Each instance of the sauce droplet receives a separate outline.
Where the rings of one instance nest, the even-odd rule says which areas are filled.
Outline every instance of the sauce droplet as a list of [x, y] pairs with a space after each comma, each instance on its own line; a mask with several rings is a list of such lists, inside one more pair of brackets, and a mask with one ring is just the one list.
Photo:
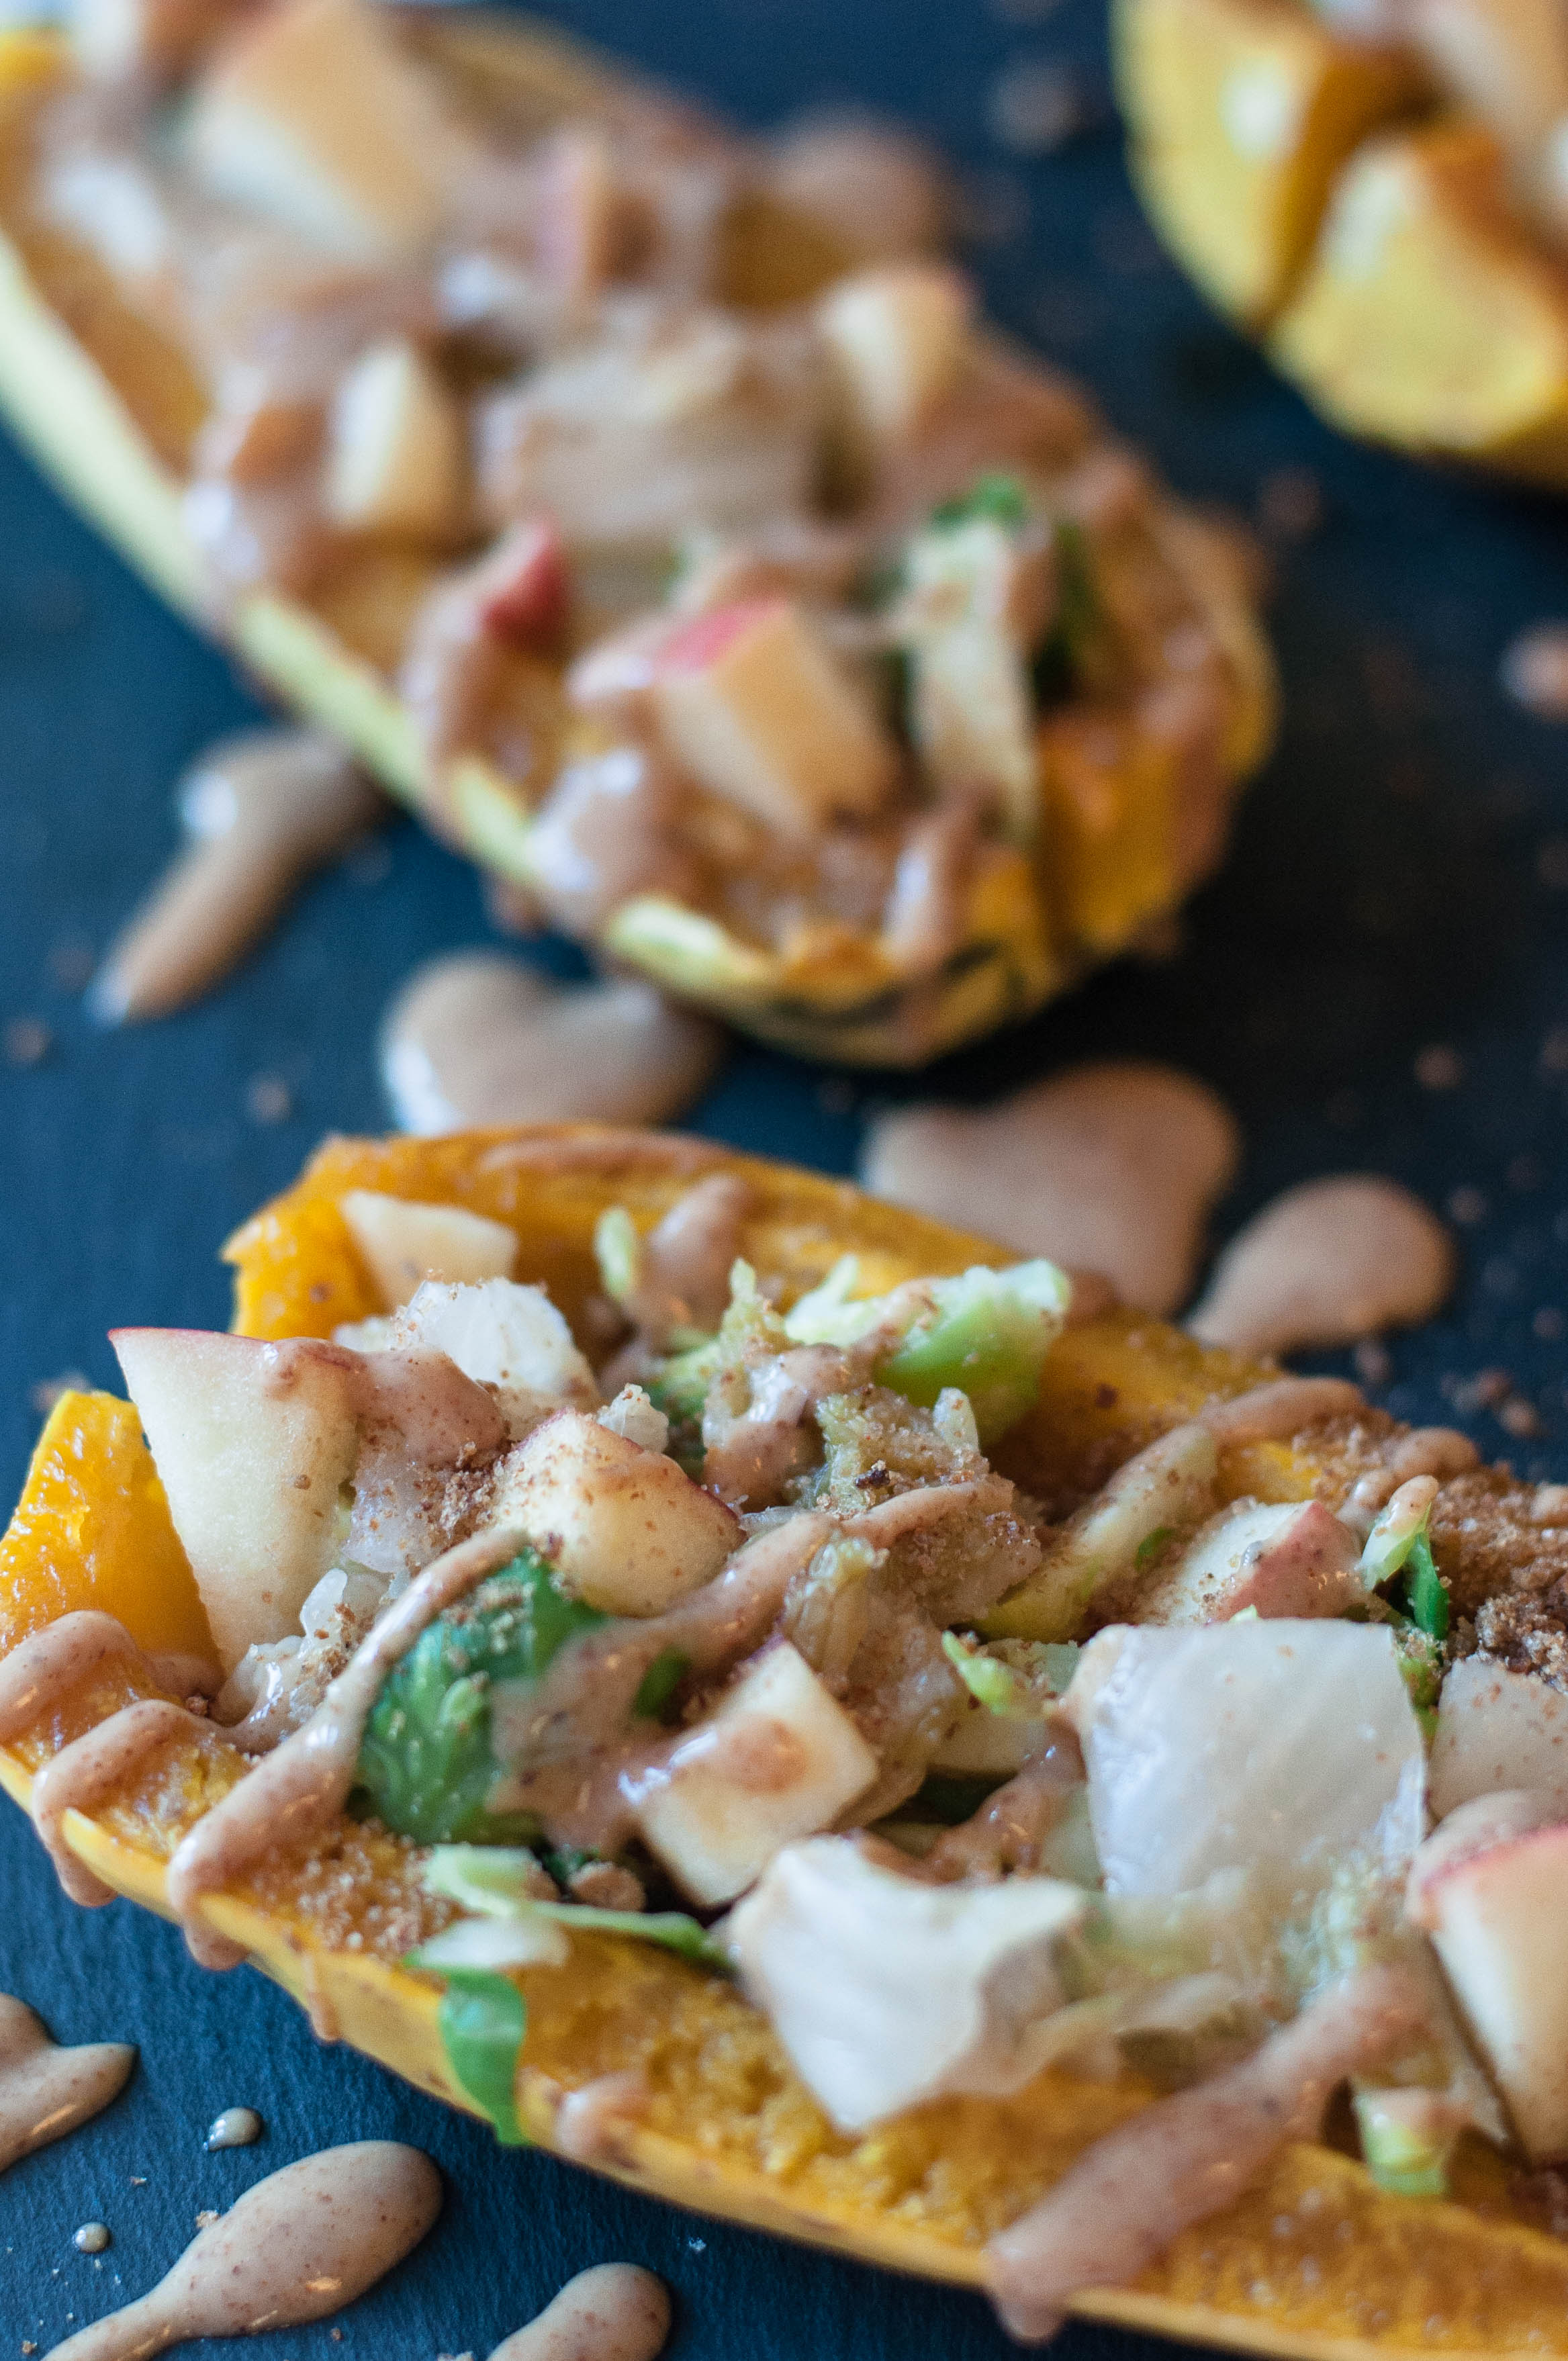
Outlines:
[[368, 2141], [326, 2150], [287, 2166], [247, 2191], [228, 2213], [203, 2229], [165, 2279], [138, 2301], [82, 2330], [55, 2348], [49, 2361], [145, 2361], [171, 2345], [206, 2336], [225, 2337], [316, 2322], [351, 2304], [417, 2245], [440, 2213], [443, 2189], [437, 2169], [419, 2150], [393, 2143]]
[[224, 2109], [214, 2121], [207, 2133], [204, 2147], [208, 2152], [251, 2145], [259, 2139], [264, 2128], [263, 2118], [254, 2110], [245, 2105]]
[[646, 983], [626, 981], [564, 987], [527, 964], [501, 954], [477, 952], [435, 961], [417, 970], [391, 1004], [382, 1027], [382, 1075], [400, 1126], [420, 1135], [497, 1123], [598, 1120], [641, 1124], [666, 1121], [692, 1104], [719, 1062], [724, 1036], [717, 1024], [674, 1006]]
[[0, 2172], [30, 2152], [60, 2137], [98, 2114], [118, 2094], [129, 2075], [137, 2054], [130, 2045], [110, 2043], [58, 2048], [31, 2008], [11, 1995], [0, 1993]]
[[189, 774], [179, 799], [187, 843], [111, 948], [88, 996], [91, 1012], [101, 1023], [115, 1024], [164, 1015], [192, 1001], [226, 972], [265, 931], [301, 879], [368, 827], [382, 807], [378, 795], [334, 742], [317, 731], [280, 730], [233, 736], [212, 748]]
[[864, 1185], [893, 1202], [996, 1238], [1024, 1254], [1039, 1255], [1109, 1279], [1127, 1305], [1166, 1314], [1183, 1303], [1193, 1281], [1206, 1214], [1234, 1176], [1241, 1143], [1235, 1120], [1215, 1093], [1193, 1078], [1157, 1064], [1126, 1061], [1088, 1064], [1050, 1078], [986, 1109], [916, 1105], [894, 1111], [870, 1127], [861, 1170]]
[[1310, 1346], [1333, 1347], [1394, 1326], [1420, 1323], [1438, 1312], [1453, 1281], [1453, 1249], [1446, 1226], [1420, 1200], [1391, 1180], [1364, 1174], [1322, 1178], [1284, 1191], [1249, 1222], [1222, 1254], [1202, 1300], [1187, 1323], [1200, 1340], [1249, 1355], [1287, 1353]]
[[71, 2242], [76, 2250], [85, 2255], [98, 2255], [106, 2250], [111, 2243], [111, 2234], [107, 2226], [100, 2222], [90, 2222], [81, 2225], [73, 2234]]
[[671, 2316], [669, 2295], [661, 2280], [645, 2269], [628, 2264], [607, 2264], [583, 2271], [568, 2282], [542, 2313], [495, 2348], [488, 2361], [653, 2361], [668, 2336]]

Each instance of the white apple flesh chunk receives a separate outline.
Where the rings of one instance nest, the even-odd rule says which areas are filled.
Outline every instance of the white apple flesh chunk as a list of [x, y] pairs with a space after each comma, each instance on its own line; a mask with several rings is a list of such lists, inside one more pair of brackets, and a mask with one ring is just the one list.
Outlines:
[[463, 430], [455, 405], [433, 370], [416, 347], [406, 340], [395, 337], [371, 346], [355, 362], [339, 385], [332, 407], [323, 500], [331, 522], [348, 531], [371, 535], [439, 540], [449, 537], [466, 511]]
[[959, 273], [938, 264], [914, 262], [874, 268], [838, 282], [822, 297], [817, 313], [819, 327], [839, 370], [852, 417], [861, 430], [876, 440], [905, 437], [917, 428], [956, 382], [963, 359], [973, 305], [972, 291]]
[[192, 93], [185, 130], [186, 153], [197, 177], [214, 193], [268, 216], [326, 253], [356, 263], [384, 263], [429, 243], [442, 224], [462, 144], [429, 82], [400, 48], [384, 12], [359, 0], [282, 0], [282, 4], [253, 13], [218, 54]]
[[982, 1887], [924, 1884], [869, 1859], [855, 1839], [831, 1836], [788, 1845], [728, 1920], [728, 1945], [751, 1997], [765, 2011], [797, 2070], [842, 2130], [856, 2131], [948, 2092], [1005, 2094], [1020, 2088], [1036, 2068], [1030, 2029], [1064, 2003], [1054, 1948], [1082, 1918], [1087, 1897], [1076, 1887], [1043, 1876], [1018, 1876]]
[[[518, 1441], [548, 1416], [565, 1406], [598, 1407], [598, 1386], [565, 1319], [543, 1289], [499, 1277], [464, 1286], [426, 1279], [407, 1304], [383, 1324], [386, 1343], [395, 1347], [444, 1353], [475, 1383], [493, 1389], [512, 1441]], [[353, 1332], [342, 1331], [339, 1341], [355, 1342]]]
[[1219, 1870], [1257, 1870], [1295, 1877], [1332, 1863], [1355, 1844], [1373, 1845], [1388, 1862], [1408, 1863], [1422, 1836], [1425, 1746], [1387, 1629], [1343, 1621], [1248, 1619], [1205, 1626], [1109, 1626], [1087, 1644], [1058, 1710], [1076, 1727], [1088, 1767], [1091, 1820], [1111, 1894], [1168, 1894], [1201, 1885]]
[[1568, 2156], [1568, 1978], [1563, 1966], [1564, 1930], [1568, 1928], [1568, 1825], [1556, 1818], [1549, 1798], [1518, 1794], [1476, 1799], [1459, 1807], [1418, 1853], [1407, 1896], [1407, 1915], [1430, 1933], [1451, 1985], [1498, 2084], [1528, 2156], [1538, 2165]]
[[1358, 1570], [1361, 1541], [1320, 1501], [1280, 1505], [1247, 1504], [1225, 1510], [1201, 1530], [1176, 1565], [1138, 1599], [1135, 1618], [1139, 1623], [1208, 1624], [1222, 1622], [1249, 1610], [1265, 1619], [1333, 1617], [1365, 1599], [1365, 1587]]
[[594, 1417], [566, 1410], [549, 1419], [507, 1455], [497, 1470], [489, 1522], [523, 1530], [549, 1559], [564, 1589], [605, 1613], [626, 1616], [650, 1616], [712, 1579], [744, 1538], [738, 1520], [729, 1509], [686, 1477], [675, 1463], [605, 1427]]
[[878, 1776], [879, 1761], [854, 1722], [791, 1644], [779, 1641], [746, 1667], [715, 1710], [644, 1783], [636, 1815], [642, 1837], [687, 1894], [703, 1906], [717, 1906], [747, 1890], [783, 1846], [828, 1827]]
[[656, 721], [669, 752], [702, 785], [771, 826], [795, 836], [811, 833], [836, 814], [870, 815], [895, 782], [897, 754], [872, 709], [799, 606], [782, 598], [740, 602], [696, 619], [664, 637], [655, 658], [652, 696]]
[[298, 1634], [302, 1604], [338, 1555], [341, 1540], [339, 1491], [354, 1471], [358, 1433], [349, 1373], [328, 1357], [320, 1359], [253, 1339], [200, 1331], [126, 1329], [111, 1336], [169, 1501], [173, 1524], [189, 1558], [224, 1670], [231, 1673], [249, 1646]]
[[519, 1245], [511, 1228], [455, 1205], [417, 1202], [367, 1190], [347, 1191], [338, 1203], [356, 1246], [380, 1291], [383, 1311], [390, 1312], [403, 1306], [426, 1279], [455, 1286], [474, 1284], [494, 1278], [510, 1279]]
[[1473, 1798], [1503, 1790], [1530, 1789], [1547, 1794], [1568, 1818], [1568, 1695], [1534, 1673], [1514, 1672], [1477, 1655], [1462, 1659], [1446, 1675], [1441, 1697], [1431, 1764], [1431, 1796], [1433, 1814], [1440, 1820]]

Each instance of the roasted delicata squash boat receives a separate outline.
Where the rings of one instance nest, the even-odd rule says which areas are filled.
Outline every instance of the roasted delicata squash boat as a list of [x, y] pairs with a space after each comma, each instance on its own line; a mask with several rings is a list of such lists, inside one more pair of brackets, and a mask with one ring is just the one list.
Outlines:
[[1264, 340], [1272, 357], [1327, 418], [1352, 433], [1552, 485], [1568, 487], [1568, 18], [1557, 0], [1117, 0], [1113, 13], [1118, 79], [1135, 175], [1152, 217], [1178, 258], [1223, 312]]
[[916, 153], [862, 125], [748, 146], [674, 101], [516, 27], [356, 0], [82, 0], [68, 40], [20, 33], [0, 39], [0, 406], [47, 467], [159, 589], [514, 890], [513, 903], [760, 1035], [850, 1061], [913, 1063], [1031, 1009], [1166, 917], [1222, 857], [1234, 791], [1267, 749], [1274, 697], [1268, 653], [1224, 545], [1111, 439], [1079, 391], [981, 326], [966, 280], [932, 250], [943, 229], [941, 186]]
[[1078, 1319], [1070, 1279], [816, 1177], [675, 1138], [576, 1128], [326, 1145], [297, 1186], [239, 1231], [234, 1334], [127, 1330], [115, 1339], [132, 1400], [71, 1393], [53, 1411], [0, 1556], [0, 1773], [82, 1902], [122, 1893], [180, 1920], [202, 1960], [260, 1964], [338, 2037], [495, 2125], [685, 2204], [990, 2291], [1015, 2334], [1043, 2337], [1068, 2309], [1266, 2353], [1568, 2351], [1568, 2248], [1554, 2236], [1567, 2144], [1568, 1499], [1482, 1467], [1462, 1435], [1401, 1429], [1342, 1381], [1287, 1378], [1116, 1310]]

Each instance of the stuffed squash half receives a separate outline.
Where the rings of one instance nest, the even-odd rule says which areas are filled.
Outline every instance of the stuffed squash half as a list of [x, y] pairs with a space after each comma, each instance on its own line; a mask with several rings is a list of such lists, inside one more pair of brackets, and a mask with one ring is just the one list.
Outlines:
[[496, 2125], [685, 2204], [990, 2291], [1016, 2334], [1041, 2338], [1069, 2309], [1269, 2353], [1568, 2350], [1568, 2249], [1551, 2234], [1568, 2142], [1568, 2024], [1558, 1946], [1568, 1902], [1565, 1502], [1485, 1469], [1456, 1433], [1401, 1430], [1341, 1381], [1282, 1378], [1120, 1312], [1075, 1322], [1072, 1281], [828, 1181], [691, 1141], [585, 1129], [326, 1145], [298, 1185], [238, 1233], [236, 1332], [124, 1331], [115, 1339], [132, 1398], [69, 1394], [53, 1411], [0, 1556], [0, 1773], [82, 1902], [122, 1893], [181, 1920], [200, 1959], [262, 1965], [339, 2037]]
[[1273, 679], [1256, 619], [1218, 537], [1171, 500], [1071, 386], [981, 326], [967, 280], [933, 250], [945, 228], [940, 181], [916, 150], [863, 125], [746, 144], [674, 100], [511, 23], [362, 1], [81, 0], [70, 40], [15, 33], [0, 44], [0, 404], [47, 466], [176, 606], [219, 634], [285, 701], [334, 730], [399, 794], [565, 931], [761, 1035], [850, 1061], [913, 1063], [1033, 1008], [1172, 909], [1222, 857], [1235, 789], [1267, 749]]
[[1265, 340], [1272, 357], [1333, 423], [1420, 454], [1462, 460], [1559, 487], [1568, 485], [1568, 20], [1556, 0], [1116, 0], [1117, 82], [1130, 132], [1132, 167], [1151, 215], [1177, 256], [1222, 310]]

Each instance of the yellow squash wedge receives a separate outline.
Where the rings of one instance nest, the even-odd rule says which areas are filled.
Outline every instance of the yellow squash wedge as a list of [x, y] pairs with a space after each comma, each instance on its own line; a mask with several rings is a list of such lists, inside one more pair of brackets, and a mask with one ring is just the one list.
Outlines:
[[[854, 2137], [837, 2133], [791, 2072], [765, 2021], [725, 1982], [648, 1945], [588, 1934], [575, 1938], [571, 1968], [520, 1971], [529, 2017], [515, 2099], [522, 2123], [548, 2146], [559, 2095], [604, 2073], [640, 2069], [653, 2093], [648, 2119], [629, 2133], [618, 2177], [671, 2201], [939, 2279], [977, 2283], [985, 2237], [1028, 2205], [1091, 2140], [1147, 2102], [1145, 2086], [1045, 2074], [1013, 2100], [942, 2100]], [[1235, 2349], [1340, 2361], [1424, 2350], [1453, 2356], [1568, 2355], [1568, 2248], [1530, 2224], [1490, 2149], [1462, 2147], [1453, 2202], [1384, 2195], [1359, 2164], [1329, 2147], [1295, 2146], [1232, 2211], [1183, 2235], [1134, 2288], [1085, 2295], [1081, 2312]], [[850, 1186], [692, 1141], [576, 1127], [411, 1141], [329, 1141], [297, 1184], [232, 1238], [238, 1330], [268, 1337], [322, 1333], [376, 1306], [338, 1204], [351, 1187], [464, 1205], [516, 1229], [520, 1278], [543, 1282], [575, 1322], [598, 1284], [591, 1241], [598, 1215], [619, 1203], [645, 1229], [701, 1174], [733, 1171], [751, 1191], [743, 1251], [789, 1297], [852, 1248], [878, 1285], [1005, 1257], [983, 1242], [869, 1199]], [[439, 1982], [398, 1966], [424, 1906], [407, 1850], [346, 1818], [328, 1839], [203, 1905], [206, 1916], [334, 2032], [427, 2091], [472, 2109], [439, 2037]], [[0, 1654], [64, 1610], [98, 1606], [121, 1615], [144, 1645], [188, 1651], [204, 1639], [201, 1609], [133, 1411], [109, 1396], [68, 1394], [53, 1411], [0, 1555]], [[997, 1456], [1047, 1499], [1066, 1503], [1093, 1488], [1132, 1450], [1208, 1399], [1240, 1391], [1268, 1374], [1156, 1323], [1118, 1312], [1069, 1331], [1048, 1356], [1042, 1400]], [[165, 1861], [181, 1832], [239, 1774], [240, 1759], [216, 1729], [172, 1746], [91, 1817], [67, 1816], [67, 1840], [104, 1880], [147, 1907], [162, 1910]], [[1342, 1487], [1394, 1429], [1367, 1410], [1289, 1442], [1231, 1449], [1221, 1470], [1226, 1492], [1284, 1499]], [[132, 1688], [122, 1669], [91, 1676], [48, 1728], [0, 1752], [0, 1780], [19, 1804], [53, 1750], [126, 1701]], [[1480, 1543], [1458, 1514], [1437, 1525], [1438, 1554], [1460, 1593]], [[1529, 1495], [1503, 1475], [1466, 1478], [1493, 1517], [1524, 1516]]]
[[[551, 664], [520, 656], [511, 690], [532, 745], [529, 776], [507, 775], [476, 753], [431, 763], [393, 684], [409, 622], [434, 577], [435, 564], [404, 548], [367, 549], [310, 599], [266, 591], [241, 594], [219, 612], [181, 511], [182, 481], [207, 400], [191, 359], [125, 302], [104, 266], [29, 209], [29, 154], [36, 111], [71, 79], [64, 48], [38, 33], [0, 33], [0, 411], [45, 469], [159, 593], [193, 623], [217, 636], [284, 705], [336, 732], [391, 791], [498, 877], [525, 890], [537, 882], [531, 818], [565, 755], [585, 743]], [[1135, 726], [1102, 789], [1113, 819], [1085, 830], [1053, 819], [1038, 855], [999, 848], [970, 890], [959, 943], [938, 973], [916, 976], [875, 924], [806, 923], [777, 944], [751, 939], [708, 912], [662, 893], [625, 899], [594, 938], [594, 948], [750, 1031], [790, 1048], [854, 1064], [916, 1064], [1033, 1010], [1176, 906], [1219, 857], [1225, 817], [1195, 863], [1173, 819], [1179, 756]], [[1223, 774], [1226, 804], [1269, 751], [1276, 697], [1271, 657], [1252, 601], [1216, 536], [1171, 500], [1156, 502], [1151, 564], [1214, 638], [1226, 678]], [[450, 82], [541, 124], [590, 111], [619, 85], [600, 60], [513, 21], [403, 11], [421, 54]], [[751, 308], [805, 299], [858, 258], [820, 223], [755, 197], [739, 202], [726, 225], [724, 271], [729, 300]], [[1119, 845], [1135, 806], [1150, 854], [1124, 873]]]
[[1300, 0], [1116, 0], [1113, 15], [1118, 85], [1129, 128], [1131, 167], [1151, 217], [1176, 256], [1219, 309], [1264, 341], [1273, 359], [1332, 423], [1420, 456], [1458, 460], [1559, 488], [1568, 486], [1568, 252], [1526, 213], [1498, 137], [1455, 97], [1445, 98], [1413, 51], [1347, 36]]

